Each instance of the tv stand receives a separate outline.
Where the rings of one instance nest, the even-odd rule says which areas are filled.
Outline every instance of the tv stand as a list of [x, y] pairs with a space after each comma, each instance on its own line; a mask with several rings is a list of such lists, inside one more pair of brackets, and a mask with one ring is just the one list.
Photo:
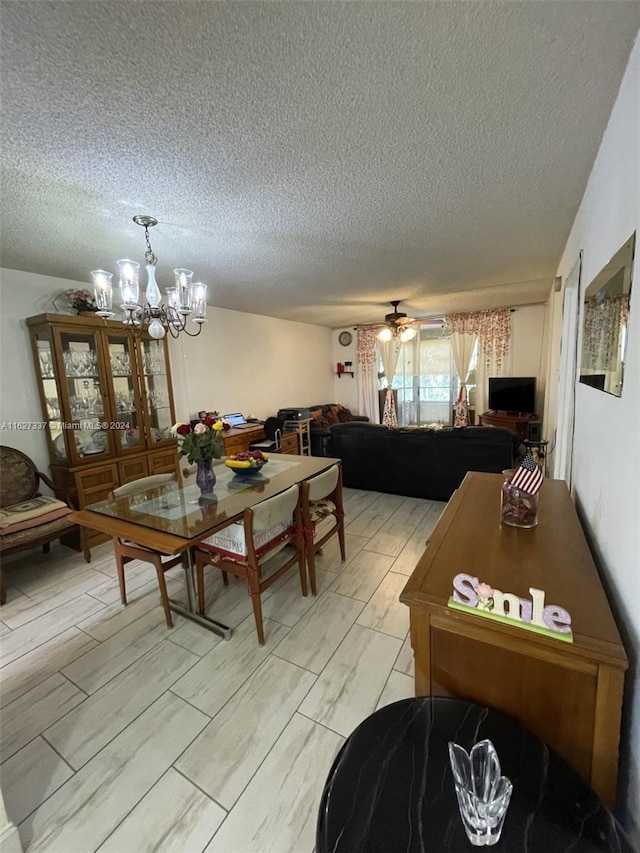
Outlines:
[[517, 433], [522, 442], [528, 439], [529, 422], [537, 420], [537, 416], [532, 413], [513, 413], [507, 412], [487, 411], [480, 416], [479, 420], [481, 425], [489, 425], [507, 428]]

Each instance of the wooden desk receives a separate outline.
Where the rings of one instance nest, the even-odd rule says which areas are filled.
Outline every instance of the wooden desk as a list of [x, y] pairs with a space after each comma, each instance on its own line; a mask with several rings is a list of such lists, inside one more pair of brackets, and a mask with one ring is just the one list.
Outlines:
[[[559, 753], [611, 808], [615, 803], [623, 682], [628, 660], [565, 482], [546, 479], [540, 494], [538, 527], [526, 530], [500, 524], [501, 475], [470, 472], [449, 502], [400, 598], [411, 610], [411, 640], [415, 658], [416, 695], [456, 696], [509, 713]], [[447, 607], [454, 576], [463, 571], [494, 587], [529, 599], [529, 586], [546, 591], [546, 603], [564, 606], [572, 616], [573, 643], [567, 643]]]
[[242, 452], [248, 451], [250, 443], [255, 441], [259, 441], [265, 438], [264, 428], [262, 424], [255, 424], [254, 428], [238, 429], [231, 428], [223, 432], [224, 455], [228, 456]]

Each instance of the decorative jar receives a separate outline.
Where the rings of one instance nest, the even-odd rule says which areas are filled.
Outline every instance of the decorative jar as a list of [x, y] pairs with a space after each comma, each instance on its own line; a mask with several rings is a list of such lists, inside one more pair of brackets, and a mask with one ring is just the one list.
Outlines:
[[510, 481], [516, 469], [509, 469], [502, 472], [505, 478], [502, 488], [501, 505], [501, 514], [502, 522], [508, 525], [521, 528], [534, 528], [538, 523], [538, 495], [528, 493], [513, 485]]

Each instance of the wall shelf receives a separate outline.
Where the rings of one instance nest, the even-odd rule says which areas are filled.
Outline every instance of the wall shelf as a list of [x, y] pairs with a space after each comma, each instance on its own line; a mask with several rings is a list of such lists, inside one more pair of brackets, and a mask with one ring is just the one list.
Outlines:
[[354, 371], [343, 371], [341, 372], [336, 372], [336, 374], [339, 378], [343, 375], [350, 375], [353, 379], [354, 375]]

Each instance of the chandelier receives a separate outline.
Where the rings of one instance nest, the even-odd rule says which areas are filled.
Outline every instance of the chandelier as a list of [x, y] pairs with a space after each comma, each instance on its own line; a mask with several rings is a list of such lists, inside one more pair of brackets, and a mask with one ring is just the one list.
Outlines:
[[[135, 215], [133, 221], [145, 229], [147, 285], [144, 300], [140, 303], [139, 288], [139, 264], [129, 259], [117, 260], [123, 318], [121, 322], [139, 337], [145, 329], [153, 339], [163, 339], [168, 331], [175, 338], [182, 332], [190, 336], [198, 336], [206, 319], [207, 297], [207, 285], [192, 281], [193, 271], [182, 268], [174, 269], [175, 285], [166, 289], [166, 302], [164, 302], [155, 277], [157, 258], [151, 247], [148, 229], [158, 224], [158, 220], [151, 216]], [[113, 294], [112, 273], [104, 270], [93, 270], [92, 276], [98, 316], [107, 319], [115, 315], [112, 309]], [[189, 330], [187, 323], [190, 317], [196, 331]]]

